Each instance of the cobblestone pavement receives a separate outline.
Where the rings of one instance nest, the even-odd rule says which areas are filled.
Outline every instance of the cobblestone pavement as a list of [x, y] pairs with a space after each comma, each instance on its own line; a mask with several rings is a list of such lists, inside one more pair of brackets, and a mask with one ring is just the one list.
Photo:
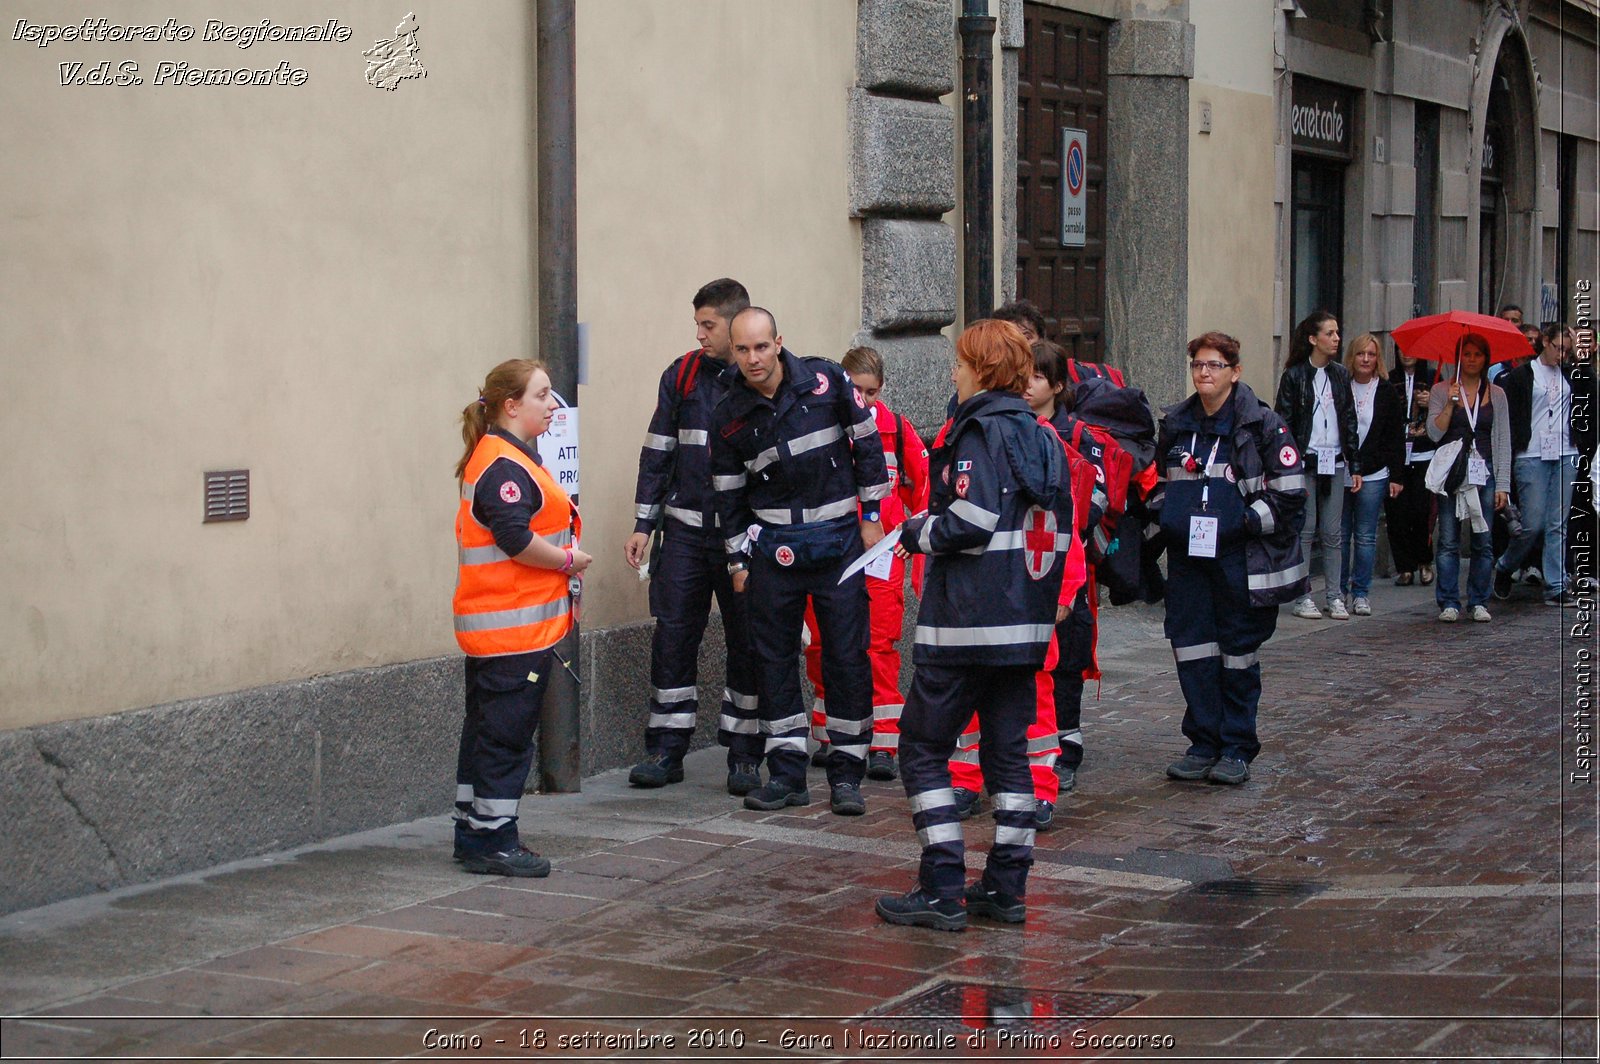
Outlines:
[[[523, 818], [557, 868], [546, 881], [464, 877], [449, 862], [447, 820], [435, 820], [0, 920], [1, 1055], [125, 1059], [229, 1056], [370, 1059], [604, 1058], [875, 1059], [1119, 1057], [1129, 1059], [1595, 1059], [1596, 1049], [1596, 789], [1578, 771], [1593, 641], [1569, 633], [1588, 613], [1497, 602], [1493, 624], [1437, 624], [1428, 591], [1383, 589], [1377, 618], [1311, 624], [1285, 616], [1264, 652], [1263, 751], [1242, 788], [1168, 782], [1161, 768], [1181, 751], [1182, 704], [1155, 611], [1132, 609], [1108, 621], [1108, 684], [1085, 712], [1088, 760], [1052, 831], [1040, 835], [1024, 928], [977, 921], [962, 935], [884, 926], [872, 913], [873, 898], [911, 885], [917, 851], [899, 784], [869, 784], [866, 817], [831, 817], [819, 770], [812, 770], [816, 804], [771, 815], [745, 811], [721, 792], [720, 752], [694, 754], [688, 783], [648, 794], [628, 790], [619, 772], [585, 781], [584, 794], [529, 798]], [[992, 838], [993, 822], [981, 815], [965, 826], [977, 862]]]

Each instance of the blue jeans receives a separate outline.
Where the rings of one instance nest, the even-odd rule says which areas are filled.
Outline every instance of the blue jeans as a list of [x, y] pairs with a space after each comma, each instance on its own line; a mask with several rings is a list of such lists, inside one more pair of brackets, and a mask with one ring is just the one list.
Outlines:
[[[1341, 525], [1341, 594], [1348, 597], [1368, 598], [1376, 555], [1378, 517], [1391, 482], [1388, 477], [1375, 480], [1364, 479], [1361, 489], [1347, 500], [1343, 510]], [[1354, 564], [1352, 568], [1352, 540], [1354, 544]]]
[[1517, 491], [1524, 529], [1509, 545], [1497, 564], [1500, 571], [1511, 572], [1526, 565], [1533, 556], [1542, 537], [1543, 543], [1541, 570], [1547, 587], [1546, 594], [1551, 597], [1561, 594], [1565, 587], [1565, 545], [1567, 518], [1572, 496], [1577, 457], [1571, 456], [1557, 460], [1544, 460], [1529, 457], [1514, 459], [1513, 478]]
[[[1441, 608], [1460, 607], [1460, 541], [1462, 521], [1456, 517], [1453, 497], [1441, 496], [1438, 505], [1436, 604]], [[1494, 481], [1492, 473], [1487, 483], [1479, 488], [1480, 503], [1487, 526], [1483, 532], [1471, 532], [1469, 527], [1471, 551], [1468, 578], [1468, 607], [1487, 604], [1490, 595], [1493, 561], [1491, 534], [1493, 518]]]

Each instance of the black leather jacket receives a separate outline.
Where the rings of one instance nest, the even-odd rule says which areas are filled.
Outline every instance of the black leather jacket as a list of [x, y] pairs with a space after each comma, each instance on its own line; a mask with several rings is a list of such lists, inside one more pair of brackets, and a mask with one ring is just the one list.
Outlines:
[[[1307, 359], [1284, 370], [1278, 385], [1274, 409], [1288, 426], [1306, 457], [1308, 467], [1315, 461], [1309, 447], [1314, 409], [1313, 382], [1317, 368]], [[1341, 456], [1347, 464], [1353, 461], [1359, 449], [1357, 422], [1349, 374], [1342, 364], [1331, 360], [1325, 368], [1332, 392], [1341, 445]], [[1332, 470], [1316, 470], [1318, 475], [1331, 475]]]

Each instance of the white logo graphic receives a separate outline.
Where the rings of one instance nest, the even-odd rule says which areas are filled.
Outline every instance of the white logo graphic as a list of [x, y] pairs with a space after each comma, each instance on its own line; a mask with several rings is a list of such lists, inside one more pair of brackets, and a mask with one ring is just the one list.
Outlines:
[[1285, 444], [1280, 450], [1278, 456], [1280, 465], [1287, 467], [1293, 466], [1299, 459], [1298, 453], [1293, 446]]
[[829, 381], [827, 375], [823, 372], [816, 372], [817, 383], [813, 390], [813, 394], [821, 395], [827, 393], [829, 386]]
[[426, 77], [426, 71], [417, 57], [419, 48], [417, 40], [418, 24], [414, 13], [408, 13], [395, 30], [395, 38], [376, 41], [373, 47], [363, 52], [368, 61], [364, 79], [372, 86], [393, 92], [404, 79]]
[[505, 481], [501, 486], [499, 490], [499, 494], [502, 500], [509, 504], [513, 504], [519, 501], [522, 497], [520, 489], [516, 483], [509, 481]]
[[793, 565], [796, 559], [794, 551], [790, 547], [786, 546], [779, 546], [775, 552], [775, 560], [782, 566], [787, 567]]

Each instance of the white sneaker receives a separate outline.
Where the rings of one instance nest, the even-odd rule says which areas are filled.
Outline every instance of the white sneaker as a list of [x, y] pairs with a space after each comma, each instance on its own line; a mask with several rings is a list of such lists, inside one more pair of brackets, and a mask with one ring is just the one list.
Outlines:
[[1485, 623], [1491, 621], [1491, 615], [1485, 606], [1481, 605], [1472, 606], [1471, 613], [1472, 620], [1476, 622]]
[[1321, 611], [1309, 597], [1302, 599], [1295, 604], [1292, 612], [1295, 617], [1307, 619], [1321, 620], [1323, 616]]
[[1526, 583], [1537, 588], [1544, 588], [1546, 585], [1541, 568], [1529, 566], [1523, 572], [1523, 578]]
[[1339, 620], [1349, 620], [1350, 614], [1343, 598], [1333, 598], [1329, 604], [1329, 614], [1332, 619]]
[[1356, 615], [1361, 616], [1370, 616], [1372, 611], [1369, 599], [1365, 597], [1354, 597], [1352, 612]]
[[1445, 623], [1454, 623], [1458, 621], [1459, 617], [1459, 610], [1455, 607], [1444, 607], [1438, 616], [1438, 620]]

